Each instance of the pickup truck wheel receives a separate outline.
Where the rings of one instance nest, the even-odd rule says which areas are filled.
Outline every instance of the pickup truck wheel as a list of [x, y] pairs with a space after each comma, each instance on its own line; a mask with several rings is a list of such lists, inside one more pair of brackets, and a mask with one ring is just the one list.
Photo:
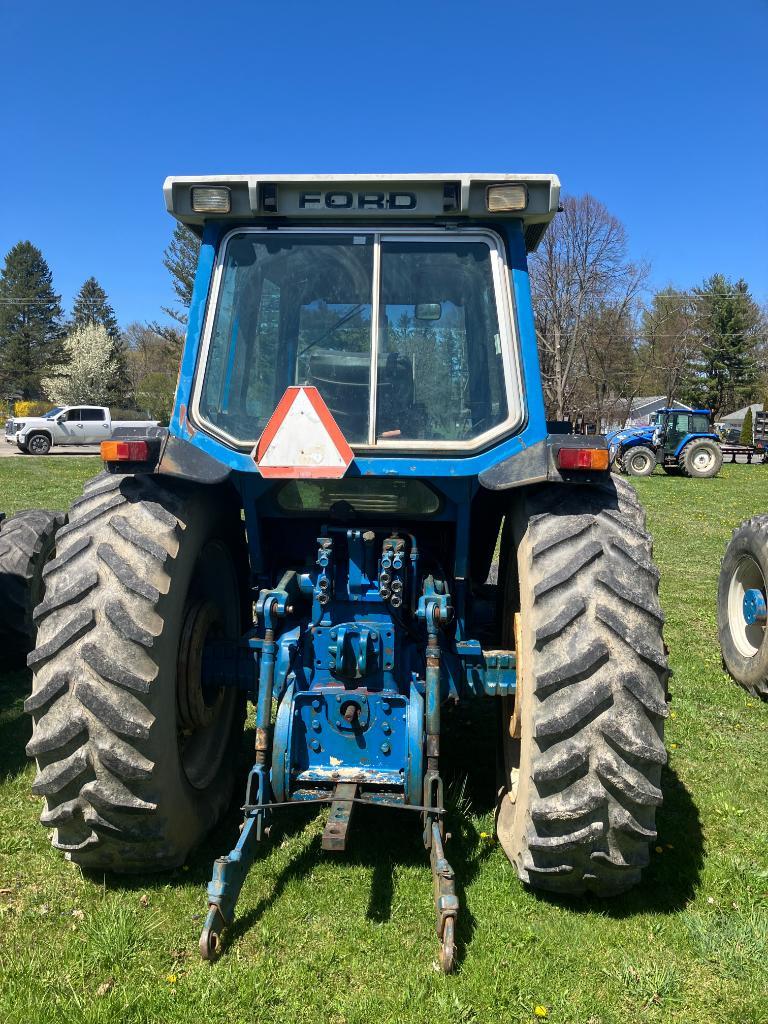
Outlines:
[[678, 464], [684, 476], [697, 478], [710, 478], [716, 476], [723, 464], [723, 455], [720, 446], [712, 440], [705, 439], [690, 442], [683, 450], [678, 458]]
[[623, 456], [622, 461], [625, 470], [629, 475], [641, 477], [647, 476], [652, 474], [656, 465], [656, 457], [653, 450], [644, 446], [638, 446], [628, 450]]
[[246, 701], [237, 688], [202, 689], [201, 654], [207, 635], [236, 640], [243, 630], [244, 588], [241, 575], [246, 563], [239, 506], [230, 493], [219, 488], [176, 484], [152, 475], [101, 475], [86, 485], [85, 494], [72, 505], [68, 524], [58, 534], [56, 559], [47, 566], [45, 600], [37, 610], [38, 640], [29, 661], [34, 673], [33, 691], [25, 706], [35, 720], [27, 754], [36, 758], [38, 771], [32, 790], [46, 800], [41, 822], [53, 829], [52, 844], [87, 869], [139, 872], [178, 866], [216, 823], [231, 799]]
[[655, 810], [661, 803], [660, 775], [666, 756], [663, 740], [667, 662], [662, 634], [663, 616], [658, 597], [659, 574], [652, 560], [652, 541], [646, 530], [644, 513], [630, 484], [614, 476], [606, 484], [539, 488], [528, 493], [515, 512], [502, 552], [508, 566], [504, 606], [505, 646], [511, 646], [515, 610], [519, 608], [517, 709], [502, 708], [500, 762], [504, 765], [497, 812], [498, 839], [523, 881], [534, 887], [564, 894], [591, 892], [606, 897], [634, 886], [649, 858], [649, 844], [655, 840]]
[[768, 598], [768, 515], [758, 515], [742, 523], [734, 532], [722, 562], [718, 586], [717, 613], [718, 631], [724, 667], [736, 682], [754, 695], [768, 701], [768, 639], [764, 612]]
[[45, 455], [51, 450], [51, 440], [46, 434], [42, 433], [30, 435], [26, 443], [26, 449], [30, 454], [37, 455]]
[[25, 664], [27, 655], [34, 645], [35, 629], [33, 619], [34, 608], [42, 601], [44, 592], [43, 569], [54, 553], [56, 533], [65, 520], [64, 514], [38, 509], [15, 513], [0, 524], [0, 650], [4, 663], [15, 666]]

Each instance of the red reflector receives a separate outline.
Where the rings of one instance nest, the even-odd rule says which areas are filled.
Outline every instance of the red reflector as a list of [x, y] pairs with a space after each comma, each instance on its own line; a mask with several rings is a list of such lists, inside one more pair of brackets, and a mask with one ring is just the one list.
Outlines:
[[149, 447], [146, 441], [102, 441], [100, 447], [102, 460], [106, 462], [121, 461], [131, 461], [140, 462], [147, 461], [149, 457]]
[[562, 469], [607, 470], [609, 465], [609, 451], [605, 449], [577, 448], [563, 448], [558, 451], [558, 467]]

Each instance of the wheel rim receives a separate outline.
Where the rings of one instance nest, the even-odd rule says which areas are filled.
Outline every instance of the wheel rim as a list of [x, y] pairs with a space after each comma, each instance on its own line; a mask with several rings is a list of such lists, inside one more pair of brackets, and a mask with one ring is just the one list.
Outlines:
[[705, 448], [697, 451], [694, 455], [692, 462], [694, 468], [700, 472], [705, 472], [711, 469], [714, 463], [714, 456], [712, 452]]
[[647, 470], [649, 463], [648, 457], [642, 454], [632, 455], [630, 463], [632, 470], [637, 473], [642, 473]]
[[737, 565], [731, 578], [728, 595], [728, 622], [733, 641], [739, 653], [744, 657], [750, 659], [757, 655], [765, 640], [765, 627], [758, 622], [748, 623], [744, 613], [744, 598], [748, 591], [755, 590], [760, 592], [765, 601], [767, 591], [765, 578], [759, 565], [751, 556], [745, 555]]
[[48, 450], [48, 443], [44, 437], [36, 436], [31, 439], [28, 444], [28, 448], [35, 454], [45, 454]]
[[232, 756], [228, 742], [238, 698], [236, 688], [219, 689], [216, 693], [202, 692], [202, 652], [207, 636], [235, 640], [240, 636], [240, 600], [237, 576], [228, 547], [219, 541], [211, 541], [203, 548], [195, 568], [180, 644], [177, 671], [177, 700], [178, 740], [182, 766], [189, 783], [197, 789], [205, 789], [216, 777], [225, 756]]

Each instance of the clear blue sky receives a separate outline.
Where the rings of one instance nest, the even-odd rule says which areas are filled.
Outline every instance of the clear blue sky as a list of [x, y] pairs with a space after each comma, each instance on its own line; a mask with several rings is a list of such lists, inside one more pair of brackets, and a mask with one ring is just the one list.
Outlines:
[[645, 2], [436, 2], [425, 0], [371, 4], [326, 1], [113, 3], [0, 0], [0, 256], [22, 238], [42, 248], [66, 305], [86, 277], [94, 274], [107, 289], [121, 323], [156, 318], [172, 292], [160, 258], [173, 228], [162, 201], [161, 184], [167, 174], [324, 171], [500, 171], [557, 172], [569, 193], [592, 192], [626, 223], [632, 255], [652, 261], [654, 283], [689, 287], [715, 271], [747, 279], [760, 302], [768, 300], [768, 4], [765, 0]]

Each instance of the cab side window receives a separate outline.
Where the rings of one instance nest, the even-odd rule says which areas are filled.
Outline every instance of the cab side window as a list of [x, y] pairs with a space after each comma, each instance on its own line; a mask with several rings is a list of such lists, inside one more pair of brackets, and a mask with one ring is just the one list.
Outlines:
[[689, 417], [688, 413], [677, 413], [674, 418], [674, 430], [682, 434], [687, 434], [689, 431]]
[[62, 417], [62, 420], [68, 422], [79, 422], [81, 419], [81, 410], [76, 408], [69, 409]]
[[80, 418], [85, 421], [103, 421], [105, 417], [104, 409], [95, 408], [90, 409], [84, 409], [80, 410]]

